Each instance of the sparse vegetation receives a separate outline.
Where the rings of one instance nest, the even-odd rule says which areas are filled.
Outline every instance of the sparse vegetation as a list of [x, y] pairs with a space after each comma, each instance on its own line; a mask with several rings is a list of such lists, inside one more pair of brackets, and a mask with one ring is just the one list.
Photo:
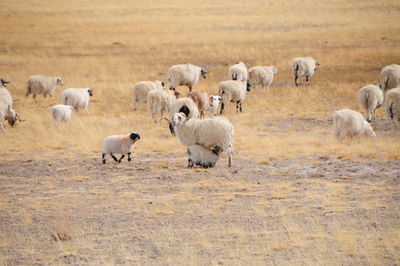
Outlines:
[[[379, 82], [379, 72], [383, 66], [400, 62], [400, 4], [390, 1], [273, 1], [232, 2], [228, 1], [119, 1], [21, 1], [3, 0], [0, 4], [0, 75], [11, 82], [8, 87], [15, 101], [15, 109], [26, 122], [17, 124], [0, 136], [0, 264], [118, 264], [236, 264], [377, 265], [400, 264], [399, 176], [400, 172], [399, 125], [386, 119], [383, 108], [378, 109], [372, 125], [378, 137], [338, 143], [332, 136], [332, 115], [335, 110], [346, 108], [364, 112], [357, 101], [358, 91], [362, 86]], [[166, 123], [154, 124], [146, 108], [132, 111], [132, 85], [141, 80], [166, 80], [167, 70], [173, 64], [194, 63], [211, 72], [194, 87], [216, 96], [219, 82], [226, 79], [228, 67], [239, 60], [254, 65], [275, 65], [279, 70], [268, 94], [258, 87], [247, 94], [244, 112], [236, 115], [235, 108], [226, 108], [226, 115], [235, 126], [234, 153], [234, 169], [227, 169], [224, 156], [214, 169], [186, 169], [186, 150], [170, 132]], [[54, 123], [50, 118], [50, 106], [60, 102], [61, 91], [70, 88], [91, 87], [94, 93], [90, 103], [90, 113], [77, 112], [68, 123]], [[105, 136], [139, 132], [142, 138], [135, 146], [132, 163], [101, 165], [101, 144]], [[58, 88], [52, 98], [25, 98], [25, 84], [28, 76], [37, 75], [61, 76], [65, 85]], [[320, 64], [309, 86], [295, 87], [291, 71], [292, 58], [312, 55]], [[178, 87], [185, 94], [188, 88]]]

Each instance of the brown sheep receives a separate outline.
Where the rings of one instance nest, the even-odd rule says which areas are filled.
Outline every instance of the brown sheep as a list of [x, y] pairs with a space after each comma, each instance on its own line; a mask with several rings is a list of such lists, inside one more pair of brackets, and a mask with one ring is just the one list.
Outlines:
[[189, 92], [187, 96], [193, 100], [193, 101], [196, 105], [197, 106], [200, 113], [200, 118], [204, 118], [204, 114], [208, 109], [210, 104], [209, 100], [210, 100], [208, 93], [201, 91], [195, 90], [190, 92]]

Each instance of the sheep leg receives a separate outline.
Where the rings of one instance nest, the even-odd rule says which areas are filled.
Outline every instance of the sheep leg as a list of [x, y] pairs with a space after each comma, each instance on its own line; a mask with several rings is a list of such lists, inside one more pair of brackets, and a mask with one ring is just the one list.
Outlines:
[[231, 168], [232, 166], [232, 154], [229, 154], [228, 163], [228, 167]]
[[193, 168], [194, 164], [192, 160], [190, 159], [188, 159], [188, 163], [187, 168]]
[[236, 102], [236, 113], [238, 113], [239, 108], [240, 104], [240, 100]]
[[104, 165], [106, 162], [106, 158], [105, 160], [106, 154], [104, 153], [102, 153], [102, 161]]
[[189, 92], [193, 91], [192, 90], [192, 86], [189, 86]]
[[296, 73], [295, 78], [295, 86], [298, 87], [298, 81], [297, 83], [298, 77]]
[[242, 112], [242, 104], [240, 100], [240, 112]]
[[309, 85], [309, 76], [307, 74], [306, 79], [306, 85]]
[[111, 157], [115, 160], [113, 161], [119, 162], [119, 160], [111, 153], [110, 152]]
[[121, 163], [123, 158], [125, 157], [124, 153], [120, 158], [118, 162]]
[[221, 114], [224, 112], [224, 103], [221, 103], [220, 115]]
[[128, 157], [128, 161], [131, 161], [131, 152], [129, 152], [127, 153]]

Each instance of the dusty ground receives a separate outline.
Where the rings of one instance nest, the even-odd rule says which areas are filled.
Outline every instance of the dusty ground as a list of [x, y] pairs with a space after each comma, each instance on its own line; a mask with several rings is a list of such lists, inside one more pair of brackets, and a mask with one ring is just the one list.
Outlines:
[[[2, 245], [0, 251], [2, 263], [7, 265], [24, 264], [111, 264], [171, 264], [196, 264], [200, 261], [204, 264], [286, 264], [290, 263], [321, 264], [393, 264], [399, 263], [398, 229], [400, 225], [399, 213], [400, 199], [400, 161], [383, 162], [367, 159], [353, 161], [327, 156], [287, 160], [275, 160], [267, 164], [258, 164], [254, 161], [236, 158], [233, 169], [226, 169], [226, 159], [222, 159], [214, 169], [185, 169], [187, 157], [174, 154], [151, 154], [135, 155], [133, 161], [119, 164], [109, 161], [106, 165], [102, 165], [99, 157], [90, 157], [79, 155], [67, 156], [60, 154], [43, 153], [38, 159], [37, 154], [25, 154], [17, 161], [0, 161], [1, 227]], [[54, 232], [72, 239], [64, 241], [54, 241]], [[228, 250], [224, 246], [236, 247]], [[317, 247], [320, 252], [313, 253]]]

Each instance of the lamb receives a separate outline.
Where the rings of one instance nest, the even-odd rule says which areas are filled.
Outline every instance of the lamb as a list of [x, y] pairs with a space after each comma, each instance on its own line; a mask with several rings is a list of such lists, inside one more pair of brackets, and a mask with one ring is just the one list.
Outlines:
[[190, 147], [194, 145], [199, 145], [206, 149], [214, 151], [219, 154], [220, 151], [224, 151], [228, 153], [229, 157], [228, 163], [228, 167], [232, 167], [233, 140], [234, 134], [234, 127], [226, 118], [220, 117], [207, 118], [202, 120], [195, 118], [188, 120], [185, 114], [181, 113], [175, 113], [172, 117], [171, 122], [179, 142], [186, 147]]
[[236, 104], [236, 111], [237, 113], [239, 109], [241, 113], [242, 111], [242, 102], [244, 99], [246, 95], [246, 90], [249, 92], [251, 88], [251, 84], [247, 81], [227, 80], [229, 81], [224, 81], [219, 84], [219, 94], [221, 97], [222, 101], [221, 102], [221, 106], [220, 113], [221, 115], [224, 111], [224, 106], [230, 102], [235, 102]]
[[222, 96], [210, 96], [209, 99], [209, 106], [207, 110], [208, 111], [213, 115], [216, 115], [216, 111], [218, 107], [221, 103], [222, 98], [220, 97]]
[[351, 137], [364, 135], [371, 136], [376, 136], [376, 135], [371, 126], [361, 114], [355, 111], [347, 109], [342, 109], [344, 110], [335, 111], [333, 115], [333, 124], [334, 122], [333, 130], [333, 134], [338, 140], [342, 140], [346, 137]]
[[13, 127], [17, 120], [21, 122], [22, 122], [19, 117], [18, 115], [13, 108], [13, 101], [11, 96], [8, 90], [4, 88], [0, 88], [0, 127], [4, 132], [5, 130], [3, 123], [3, 120], [7, 120], [7, 121], [11, 127]]
[[292, 63], [292, 68], [296, 87], [297, 86], [299, 85], [297, 81], [299, 77], [306, 77], [306, 85], [308, 82], [310, 77], [312, 77], [315, 72], [320, 64], [314, 59], [311, 57], [305, 57], [301, 58], [295, 58]]
[[189, 154], [188, 163], [188, 167], [192, 168], [195, 165], [202, 166], [200, 167], [206, 168], [210, 168], [214, 167], [220, 156], [221, 149], [217, 146], [214, 150], [205, 149], [205, 148], [199, 145], [193, 145], [188, 148], [188, 156]]
[[72, 116], [73, 111], [73, 107], [69, 105], [68, 105], [58, 104], [60, 105], [56, 105], [52, 106], [51, 111], [51, 116], [53, 120], [54, 121], [56, 122], [61, 121], [66, 122], [70, 120]]
[[179, 96], [179, 92], [167, 89], [161, 90], [155, 89], [157, 90], [152, 90], [148, 92], [147, 98], [148, 106], [148, 111], [151, 113], [155, 123], [157, 123], [157, 120], [155, 119], [155, 115], [159, 113], [160, 113], [160, 120], [162, 119], [164, 111], [165, 112], [171, 112], [172, 107], [174, 103]]
[[134, 95], [132, 100], [133, 104], [133, 108], [136, 112], [138, 103], [142, 104], [147, 102], [147, 98], [148, 92], [154, 89], [158, 89], [162, 90], [164, 87], [164, 82], [158, 81], [142, 81], [135, 84], [133, 89]]
[[208, 108], [209, 109], [210, 104], [209, 97], [208, 93], [201, 91], [196, 90], [189, 92], [187, 96], [193, 100], [193, 101], [196, 105], [200, 114], [200, 118], [203, 118], [204, 116], [205, 110], [206, 112]]
[[268, 93], [269, 91], [269, 87], [272, 83], [274, 78], [274, 75], [276, 75], [278, 71], [276, 67], [272, 65], [270, 66], [258, 66], [252, 67], [249, 71], [249, 80], [251, 84], [256, 85], [262, 85], [263, 90], [266, 86], [268, 89]]
[[73, 88], [69, 88], [71, 89], [64, 90], [61, 95], [61, 103], [65, 105], [69, 105], [73, 107], [76, 111], [79, 108], [84, 108], [87, 114], [88, 112], [88, 106], [90, 98], [91, 97], [93, 96], [93, 89], [91, 88], [83, 88], [79, 89]]
[[27, 81], [26, 96], [33, 94], [33, 98], [36, 98], [37, 93], [38, 94], [43, 94], [45, 98], [49, 93], [50, 97], [54, 94], [57, 85], [63, 85], [63, 81], [60, 77], [56, 77], [36, 76], [30, 76]]
[[5, 77], [0, 77], [0, 87], [7, 87], [7, 84], [9, 83], [11, 83], [4, 78]]
[[381, 89], [385, 92], [393, 88], [400, 87], [400, 65], [394, 64], [390, 65], [388, 65], [382, 68], [380, 75], [380, 83]]
[[[138, 133], [134, 132], [127, 135], [114, 135], [106, 137], [103, 142], [103, 146], [102, 161], [104, 165], [106, 162], [106, 155], [110, 153], [111, 156], [116, 162], [121, 163], [122, 160], [125, 156], [126, 153], [128, 157], [128, 161], [131, 161], [131, 148], [134, 143], [140, 139], [140, 135]], [[114, 153], [120, 153], [121, 156], [118, 160], [114, 155]]]
[[168, 73], [168, 86], [171, 90], [175, 90], [177, 86], [183, 85], [181, 86], [186, 86], [190, 89], [188, 90], [191, 91], [194, 84], [195, 85], [199, 80], [200, 76], [202, 76], [205, 80], [207, 72], [204, 69], [199, 66], [198, 66], [191, 64], [180, 64], [178, 65], [174, 65], [169, 68]]
[[369, 85], [362, 87], [359, 91], [358, 98], [363, 108], [366, 110], [367, 114], [367, 121], [371, 123], [372, 115], [373, 114], [375, 114], [375, 110], [381, 106], [384, 98], [382, 90], [377, 86], [375, 85]]
[[385, 104], [385, 108], [388, 119], [396, 121], [400, 121], [400, 88], [396, 88], [389, 90], [386, 94]]
[[236, 64], [232, 65], [229, 69], [228, 74], [228, 78], [233, 80], [246, 81], [247, 81], [247, 75], [248, 77], [247, 68], [244, 62], [239, 62]]

